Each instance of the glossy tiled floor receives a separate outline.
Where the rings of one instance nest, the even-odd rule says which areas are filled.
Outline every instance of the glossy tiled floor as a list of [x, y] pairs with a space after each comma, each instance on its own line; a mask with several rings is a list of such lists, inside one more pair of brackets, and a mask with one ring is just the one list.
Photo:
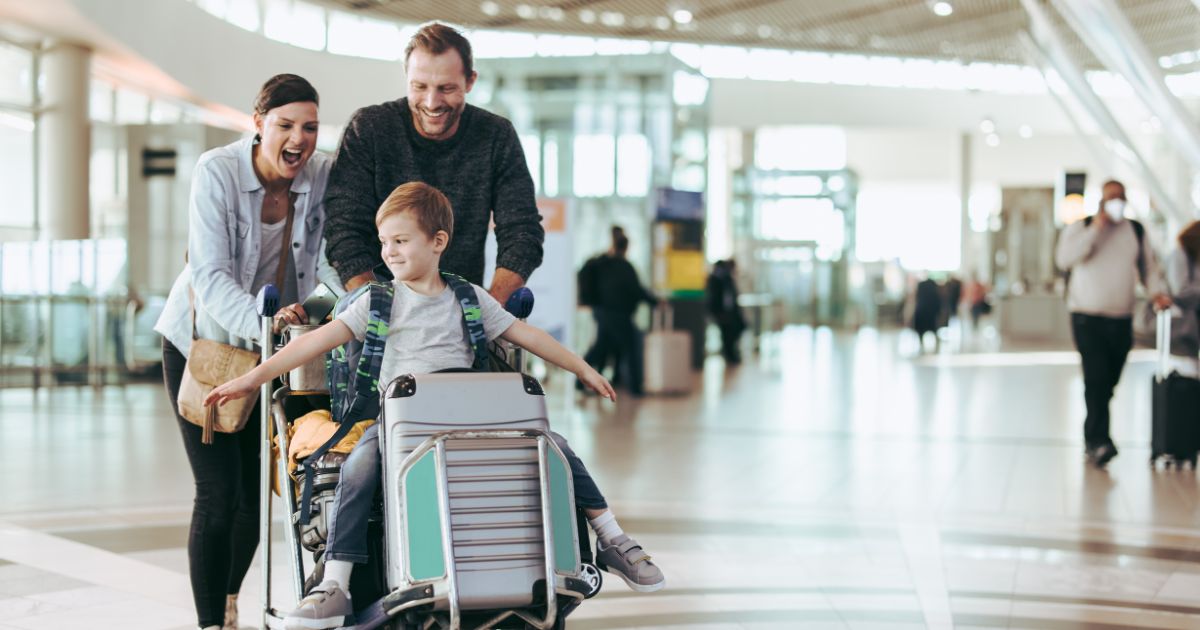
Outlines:
[[[865, 330], [855, 334], [793, 327], [764, 344], [763, 353], [734, 371], [711, 359], [690, 397], [604, 402], [574, 398], [562, 382], [551, 390], [554, 423], [588, 463], [628, 531], [645, 544], [668, 575], [668, 589], [652, 595], [634, 594], [616, 579], [571, 617], [571, 628], [1054, 628], [1200, 627], [1200, 491], [1193, 471], [1153, 471], [1148, 465], [1150, 366], [1146, 352], [1135, 353], [1114, 401], [1114, 434], [1122, 452], [1105, 473], [1086, 467], [1081, 454], [1082, 385], [1074, 354], [1061, 351], [941, 354], [914, 359], [911, 337]], [[162, 388], [146, 385], [106, 390], [0, 391], [0, 629], [118, 628], [127, 630], [193, 627], [184, 548], [191, 493], [189, 473]], [[254, 567], [243, 590], [243, 626], [257, 626], [258, 567]]]

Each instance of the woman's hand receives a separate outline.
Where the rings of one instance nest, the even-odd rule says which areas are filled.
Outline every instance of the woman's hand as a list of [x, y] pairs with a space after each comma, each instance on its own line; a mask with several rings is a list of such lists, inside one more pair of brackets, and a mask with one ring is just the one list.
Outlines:
[[207, 406], [215, 404], [219, 406], [230, 400], [234, 400], [242, 398], [252, 394], [258, 389], [258, 384], [247, 374], [227, 382], [213, 389], [205, 399], [203, 404]]
[[273, 328], [273, 334], [279, 335], [289, 325], [308, 324], [307, 316], [302, 306], [298, 303], [283, 307], [278, 311], [274, 317]]
[[577, 375], [581, 382], [601, 396], [616, 401], [616, 394], [614, 389], [606, 378], [589, 365], [585, 365], [585, 367], [578, 372]]

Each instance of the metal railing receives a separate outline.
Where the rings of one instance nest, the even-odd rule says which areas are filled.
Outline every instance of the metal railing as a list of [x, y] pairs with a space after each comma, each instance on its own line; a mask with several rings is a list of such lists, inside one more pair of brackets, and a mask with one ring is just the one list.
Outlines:
[[166, 300], [156, 295], [140, 300], [121, 295], [100, 297], [81, 295], [0, 295], [0, 387], [41, 387], [59, 385], [89, 385], [97, 387], [110, 384], [120, 384], [154, 375], [161, 362], [161, 340], [152, 327]]

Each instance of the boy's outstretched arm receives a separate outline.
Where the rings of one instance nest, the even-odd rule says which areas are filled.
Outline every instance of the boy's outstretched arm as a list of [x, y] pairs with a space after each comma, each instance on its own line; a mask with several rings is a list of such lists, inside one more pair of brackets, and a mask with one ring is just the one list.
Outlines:
[[580, 357], [562, 345], [545, 331], [521, 321], [515, 321], [500, 337], [527, 350], [549, 362], [573, 373], [586, 385], [602, 396], [615, 401], [616, 393], [608, 381]]
[[309, 361], [353, 339], [353, 333], [347, 325], [339, 320], [335, 320], [314, 331], [297, 337], [269, 359], [241, 377], [229, 381], [213, 389], [204, 401], [204, 405], [221, 404], [228, 400], [237, 399], [252, 394], [261, 384]]

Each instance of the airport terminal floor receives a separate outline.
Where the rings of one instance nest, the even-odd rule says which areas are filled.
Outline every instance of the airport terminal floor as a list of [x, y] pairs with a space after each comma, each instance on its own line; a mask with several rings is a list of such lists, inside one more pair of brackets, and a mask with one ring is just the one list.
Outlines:
[[[569, 619], [569, 628], [1132, 628], [1200, 628], [1200, 492], [1195, 471], [1152, 470], [1149, 461], [1151, 355], [1135, 350], [1113, 402], [1113, 434], [1122, 453], [1102, 472], [1085, 464], [1081, 436], [1082, 384], [1076, 355], [1067, 348], [979, 353], [947, 342], [941, 353], [914, 357], [915, 341], [908, 333], [863, 329], [853, 333], [791, 326], [770, 338], [740, 367], [727, 369], [718, 357], [710, 358], [690, 397], [622, 399], [615, 404], [576, 396], [562, 379], [551, 387], [552, 422], [589, 464], [628, 532], [644, 544], [668, 576], [665, 591], [636, 594], [614, 577]], [[141, 630], [194, 628], [185, 549], [192, 488], [188, 465], [161, 385], [143, 384], [126, 387], [0, 391], [5, 455], [0, 462], [0, 629], [115, 628]], [[241, 594], [242, 627], [256, 627], [259, 567], [253, 567]], [[290, 596], [283, 579], [275, 593]]]

